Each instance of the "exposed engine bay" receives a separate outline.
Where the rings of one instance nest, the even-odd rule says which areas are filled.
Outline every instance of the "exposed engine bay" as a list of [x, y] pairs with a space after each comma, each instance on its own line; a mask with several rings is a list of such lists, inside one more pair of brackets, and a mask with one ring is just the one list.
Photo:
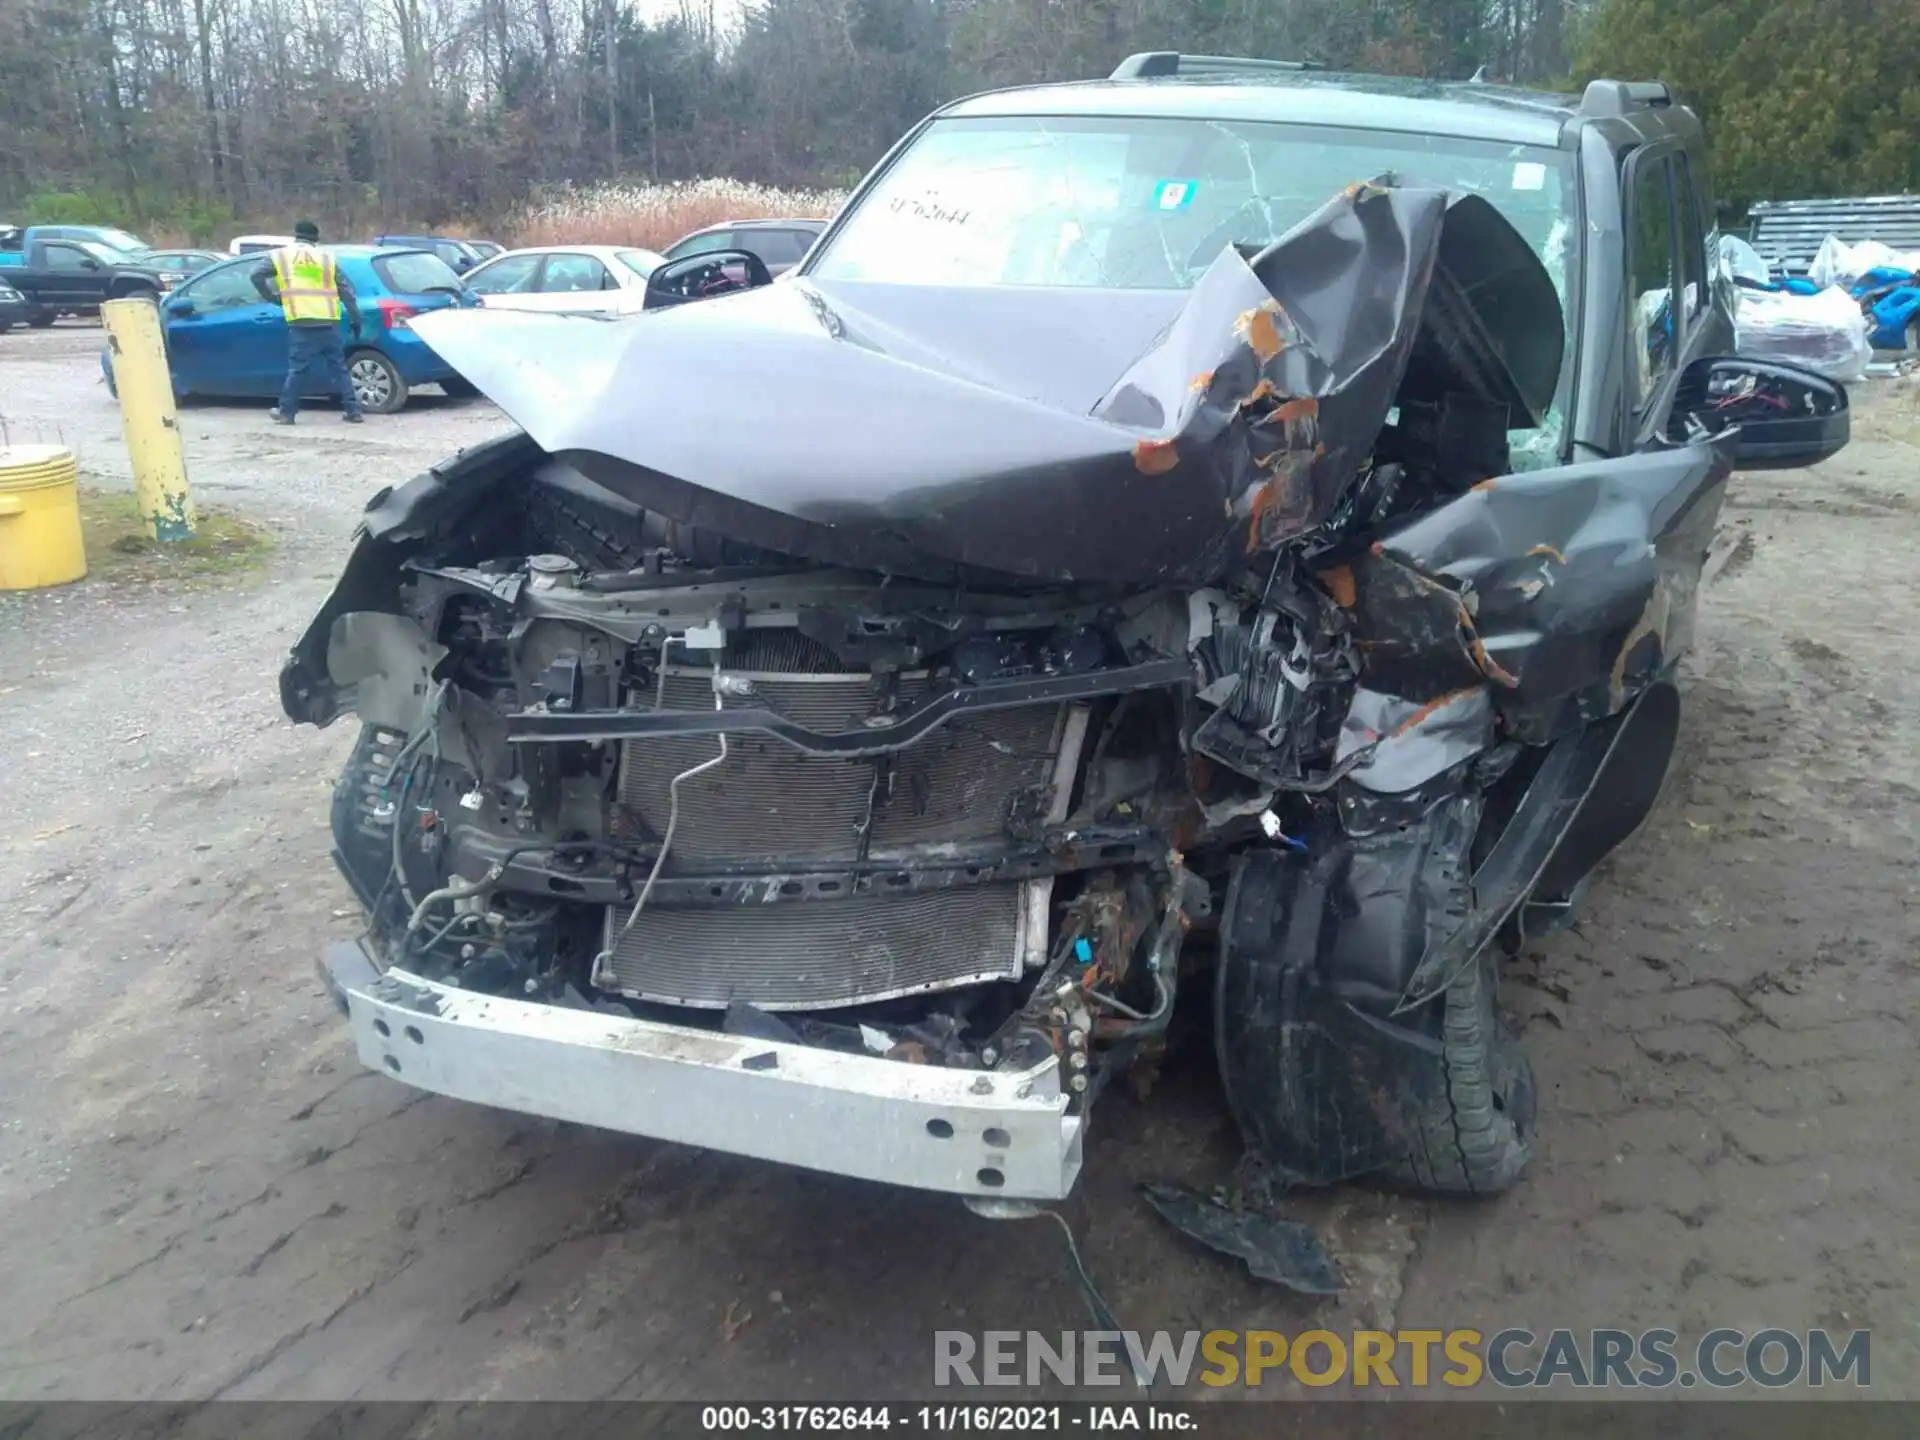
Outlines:
[[[296, 649], [281, 682], [289, 715], [319, 725], [351, 710], [365, 727], [333, 803], [338, 862], [365, 906], [383, 967], [463, 990], [946, 1069], [1019, 1072], [1053, 1056], [1076, 1110], [1167, 1028], [1184, 976], [1213, 971], [1222, 1068], [1243, 1132], [1306, 1179], [1360, 1173], [1405, 1152], [1404, 1126], [1368, 1076], [1340, 1064], [1356, 1026], [1417, 1051], [1491, 940], [1560, 921], [1595, 863], [1650, 807], [1672, 746], [1671, 666], [1684, 645], [1728, 461], [1709, 438], [1512, 476], [1508, 434], [1538, 424], [1555, 395], [1564, 336], [1553, 285], [1525, 244], [1484, 201], [1409, 187], [1357, 186], [1259, 256], [1230, 251], [1122, 356], [1091, 411], [1072, 412], [986, 384], [978, 358], [936, 366], [903, 297], [827, 294], [804, 280], [615, 325], [559, 317], [456, 314], [421, 331], [524, 428], [375, 499], [341, 585]], [[768, 441], [799, 400], [723, 425], [712, 398], [657, 395], [667, 369], [756, 330], [766, 338], [741, 365], [812, 371], [809, 432]], [[1337, 1139], [1306, 1138], [1269, 1104], [1280, 1032], [1310, 1050]], [[909, 448], [894, 431], [915, 414], [940, 441]]]

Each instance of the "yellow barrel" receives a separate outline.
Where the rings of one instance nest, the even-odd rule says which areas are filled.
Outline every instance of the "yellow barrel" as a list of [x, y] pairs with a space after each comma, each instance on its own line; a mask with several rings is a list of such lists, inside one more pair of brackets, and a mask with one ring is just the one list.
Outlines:
[[66, 448], [53, 445], [18, 445], [0, 448], [0, 590], [26, 590], [63, 584], [82, 578], [87, 572], [77, 494], [78, 468], [75, 455]]

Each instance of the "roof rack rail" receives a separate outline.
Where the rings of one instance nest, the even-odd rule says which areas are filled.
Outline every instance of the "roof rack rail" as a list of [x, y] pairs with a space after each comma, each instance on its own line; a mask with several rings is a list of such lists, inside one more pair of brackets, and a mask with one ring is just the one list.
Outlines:
[[1180, 74], [1213, 74], [1309, 71], [1323, 69], [1323, 65], [1309, 61], [1287, 61], [1244, 57], [1186, 54], [1174, 51], [1136, 53], [1126, 58], [1114, 69], [1109, 78], [1115, 80], [1162, 77]]
[[1673, 103], [1671, 88], [1664, 82], [1626, 82], [1604, 79], [1597, 79], [1587, 84], [1580, 107], [1583, 114], [1598, 117], [1618, 117], [1637, 110], [1670, 107]]

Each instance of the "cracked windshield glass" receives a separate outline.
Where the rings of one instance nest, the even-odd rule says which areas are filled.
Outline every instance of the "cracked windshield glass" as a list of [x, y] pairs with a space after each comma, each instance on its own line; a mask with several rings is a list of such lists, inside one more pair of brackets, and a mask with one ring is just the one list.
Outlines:
[[[1383, 177], [1478, 193], [1495, 205], [1541, 255], [1565, 304], [1571, 185], [1570, 156], [1546, 148], [1386, 131], [1364, 134], [1297, 125], [1151, 118], [996, 117], [937, 121], [893, 164], [847, 219], [811, 272], [817, 280], [943, 286], [1038, 286], [1177, 290], [1190, 288], [1229, 243], [1253, 251], [1264, 247], [1356, 180]], [[1513, 432], [1516, 469], [1552, 462], [1561, 426], [1558, 400], [1540, 429]]]

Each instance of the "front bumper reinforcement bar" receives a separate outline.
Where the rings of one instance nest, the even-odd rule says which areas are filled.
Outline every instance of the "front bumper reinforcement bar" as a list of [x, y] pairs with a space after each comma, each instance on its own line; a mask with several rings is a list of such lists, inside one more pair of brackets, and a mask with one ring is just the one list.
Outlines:
[[401, 971], [378, 972], [360, 941], [331, 944], [319, 969], [335, 1001], [346, 1011], [360, 1059], [368, 1067], [423, 1090], [466, 1101], [870, 1180], [961, 1195], [1053, 1200], [1069, 1194], [1081, 1166], [1083, 1120], [1068, 1113], [1056, 1059], [1013, 1073], [952, 1070], [475, 993], [438, 984]]

